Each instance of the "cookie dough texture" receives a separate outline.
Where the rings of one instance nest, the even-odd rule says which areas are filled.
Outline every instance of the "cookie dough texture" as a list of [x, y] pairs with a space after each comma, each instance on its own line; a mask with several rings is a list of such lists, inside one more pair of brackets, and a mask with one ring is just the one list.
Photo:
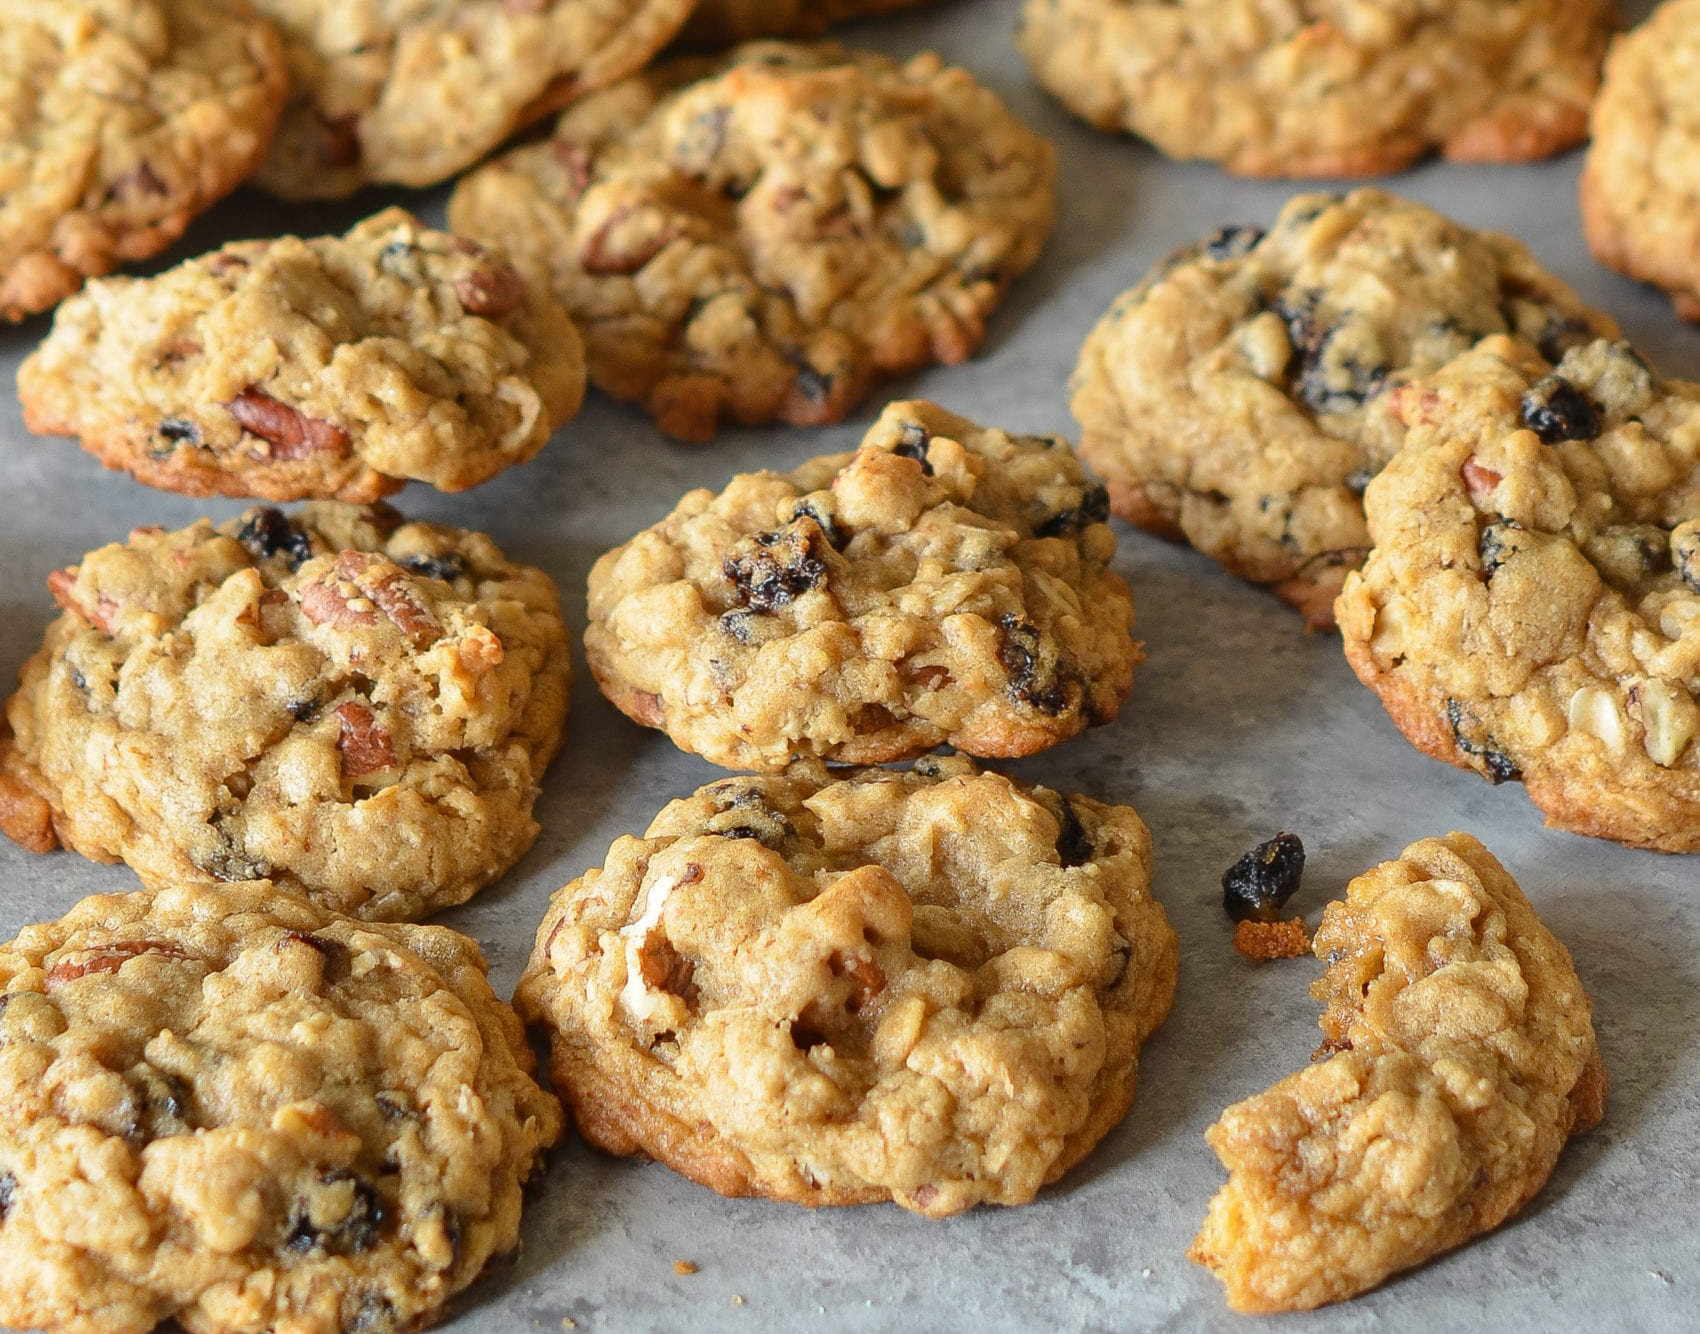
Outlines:
[[1314, 1064], [1227, 1110], [1205, 1136], [1231, 1176], [1213, 1201], [1190, 1255], [1224, 1282], [1231, 1307], [1252, 1314], [1306, 1309], [1351, 1297], [1499, 1225], [1525, 1205], [1547, 1180], [1568, 1137], [1592, 1129], [1603, 1113], [1607, 1085], [1586, 996], [1566, 950], [1542, 925], [1513, 879], [1474, 837], [1457, 833], [1419, 842], [1351, 883], [1344, 900], [1328, 905], [1314, 950], [1330, 966], [1311, 990], [1327, 1006], [1320, 1022], [1326, 1038]]
[[262, 12], [277, 25], [287, 48], [291, 95], [275, 145], [259, 172], [258, 183], [283, 199], [337, 198], [374, 183], [422, 187], [442, 181], [473, 163], [519, 129], [584, 94], [638, 70], [674, 36], [691, 11], [689, 0], [340, 0], [255, 0]]
[[722, 422], [812, 425], [839, 420], [879, 377], [971, 356], [1009, 282], [1034, 262], [1054, 217], [1054, 152], [968, 74], [926, 53], [899, 65], [884, 56], [832, 47], [756, 42], [719, 58], [675, 61], [586, 100], [564, 113], [551, 139], [516, 150], [463, 180], [448, 207], [454, 230], [495, 240], [549, 278], [586, 337], [591, 381], [617, 398], [639, 402], [666, 433], [687, 440], [708, 439]]
[[532, 1058], [515, 1015], [492, 995], [476, 944], [442, 927], [364, 925], [323, 911], [260, 882], [91, 897], [58, 921], [26, 928], [0, 952], [0, 1323], [62, 1334], [140, 1334], [172, 1316], [193, 1333], [390, 1334], [431, 1322], [447, 1299], [518, 1242], [522, 1184], [562, 1126], [560, 1106], [531, 1079]]
[[1108, 567], [1115, 548], [1102, 489], [1089, 481], [1066, 442], [981, 428], [928, 402], [891, 404], [854, 454], [817, 457], [793, 472], [740, 474], [722, 492], [692, 491], [663, 521], [600, 558], [590, 573], [586, 655], [603, 693], [633, 720], [664, 729], [677, 744], [728, 768], [779, 771], [798, 755], [851, 764], [910, 758], [946, 743], [979, 757], [1027, 755], [1115, 717], [1142, 653], [1130, 636], [1134, 612], [1125, 582]]
[[696, 6], [683, 34], [688, 42], [705, 45], [726, 44], [763, 37], [812, 37], [840, 22], [880, 16], [916, 6], [929, 0], [702, 0]]
[[1617, 42], [1607, 63], [1605, 79], [1591, 115], [1592, 142], [1581, 181], [1581, 208], [1588, 242], [1596, 257], [1608, 266], [1668, 290], [1681, 317], [1700, 322], [1700, 93], [1700, 4], [1693, 0], [1669, 0], [1640, 28]]
[[616, 1153], [644, 1152], [723, 1194], [765, 1196], [815, 1206], [887, 1201], [938, 1218], [982, 1203], [1021, 1204], [1083, 1157], [1125, 1114], [1133, 1097], [1138, 1048], [1170, 1009], [1178, 947], [1161, 908], [1149, 897], [1149, 834], [1132, 810], [1013, 783], [958, 759], [925, 759], [908, 772], [869, 770], [830, 782], [822, 774], [724, 779], [664, 808], [642, 839], [622, 837], [599, 867], [556, 894], [515, 1000], [523, 1016], [549, 1030], [553, 1077], [589, 1142]]
[[1424, 752], [1497, 781], [1520, 778], [1551, 826], [1665, 851], [1700, 851], [1700, 516], [1700, 385], [1659, 379], [1625, 343], [1596, 342], [1569, 352], [1555, 370], [1530, 349], [1493, 338], [1428, 381], [1403, 390], [1395, 409], [1410, 428], [1408, 443], [1365, 495], [1374, 549], [1361, 574], [1348, 579], [1337, 609], [1347, 656], [1359, 678], [1376, 690], [1398, 727]]
[[181, 234], [190, 220], [249, 175], [270, 144], [285, 98], [285, 59], [276, 33], [242, 0], [7, 0], [0, 12], [0, 319], [15, 321], [51, 307], [90, 277], [156, 253]]
[[499, 252], [427, 227], [394, 208], [358, 224], [346, 236], [237, 242], [151, 278], [100, 281], [60, 308], [50, 337], [19, 369], [19, 390], [28, 427], [40, 433], [78, 436], [91, 454], [149, 484], [194, 495], [222, 494], [278, 500], [317, 497], [370, 502], [415, 478], [448, 492], [470, 487], [535, 454], [581, 403], [584, 384], [582, 345], [571, 321], [542, 283], [524, 283]]
[[1369, 176], [1397, 171], [1435, 150], [1458, 162], [1517, 163], [1547, 156], [1582, 141], [1605, 50], [1618, 13], [1615, 0], [1327, 0], [1299, 5], [1257, 0], [1025, 0], [1018, 42], [1039, 82], [1073, 113], [1099, 128], [1137, 133], [1171, 158], [1215, 160], [1232, 172], [1256, 176]]
[[541, 772], [560, 745], [571, 662], [554, 586], [541, 571], [511, 562], [483, 535], [403, 521], [387, 507], [364, 510], [327, 503], [308, 506], [293, 519], [264, 508], [216, 527], [206, 520], [174, 532], [141, 529], [48, 579], [63, 612], [24, 668], [0, 734], [0, 828], [27, 848], [46, 852], [58, 842], [98, 861], [126, 860], [149, 886], [267, 878], [330, 909], [370, 919], [412, 919], [460, 902], [512, 866], [538, 833], [530, 814]]
[[1347, 572], [1361, 563], [1369, 545], [1361, 503], [1363, 489], [1401, 444], [1403, 427], [1387, 410], [1388, 396], [1411, 379], [1434, 371], [1490, 333], [1514, 332], [1536, 343], [1554, 360], [1575, 343], [1618, 334], [1610, 317], [1588, 309], [1520, 243], [1507, 236], [1460, 226], [1421, 204], [1366, 188], [1346, 196], [1302, 195], [1290, 200], [1272, 227], [1231, 226], [1172, 256], [1116, 301], [1085, 342], [1072, 381], [1072, 408], [1082, 427], [1081, 453], [1108, 483], [1113, 510], [1144, 528], [1187, 541], [1243, 578], [1264, 584], [1301, 610], [1313, 630], [1332, 627], [1332, 604]]

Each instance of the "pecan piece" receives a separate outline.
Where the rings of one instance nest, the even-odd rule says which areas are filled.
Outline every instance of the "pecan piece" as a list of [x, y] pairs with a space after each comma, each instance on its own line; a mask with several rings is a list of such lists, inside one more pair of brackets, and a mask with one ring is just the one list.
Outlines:
[[1478, 463], [1473, 456], [1464, 462], [1461, 468], [1461, 475], [1473, 500], [1482, 501], [1501, 482], [1502, 476], [1496, 471]]
[[138, 940], [134, 941], [118, 941], [94, 947], [87, 958], [81, 960], [61, 959], [46, 973], [46, 985], [51, 987], [79, 979], [90, 974], [116, 974], [128, 960], [148, 954], [157, 954], [170, 959], [183, 959], [190, 957], [177, 946], [164, 942]]
[[[387, 559], [353, 551], [341, 551], [331, 572], [302, 586], [299, 595], [303, 612], [314, 625], [329, 625], [343, 628], [376, 625], [379, 611], [416, 647], [423, 647], [438, 638], [442, 630], [432, 614], [416, 599], [405, 573]], [[369, 602], [370, 607], [355, 604]]]
[[378, 725], [370, 708], [356, 701], [348, 701], [335, 710], [341, 728], [337, 746], [341, 755], [342, 771], [346, 777], [356, 778], [393, 767], [396, 763], [390, 734]]
[[245, 431], [272, 444], [271, 459], [281, 461], [296, 461], [320, 452], [330, 452], [341, 456], [350, 453], [351, 440], [347, 432], [333, 423], [310, 417], [256, 388], [250, 387], [224, 405]]
[[63, 609], [81, 617], [105, 633], [111, 633], [113, 618], [120, 606], [115, 600], [103, 594], [98, 595], [92, 609], [75, 595], [75, 582], [79, 566], [70, 566], [51, 572], [46, 579], [47, 586], [56, 603]]
[[362, 154], [357, 115], [351, 114], [332, 119], [319, 114], [316, 150], [319, 161], [324, 167], [344, 167], [358, 162]]
[[846, 1003], [846, 1007], [853, 1015], [865, 1007], [888, 983], [883, 971], [875, 960], [836, 949], [828, 959], [829, 970], [835, 975], [850, 978], [855, 988]]
[[487, 317], [498, 317], [509, 313], [520, 305], [524, 296], [524, 286], [516, 272], [504, 263], [484, 268], [476, 269], [464, 275], [455, 282], [456, 295], [465, 309], [471, 314]]
[[645, 985], [680, 997], [690, 1004], [695, 1000], [697, 992], [692, 980], [695, 966], [694, 961], [680, 954], [668, 939], [659, 932], [651, 931], [639, 951], [640, 976]]

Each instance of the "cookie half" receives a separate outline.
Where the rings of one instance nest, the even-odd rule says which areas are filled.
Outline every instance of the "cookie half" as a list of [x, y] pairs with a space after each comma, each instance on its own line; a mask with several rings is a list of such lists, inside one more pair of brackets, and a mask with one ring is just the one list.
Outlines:
[[582, 345], [572, 322], [542, 283], [523, 281], [498, 250], [427, 228], [399, 209], [368, 218], [343, 236], [238, 242], [147, 279], [116, 278], [95, 284], [58, 311], [50, 337], [19, 369], [19, 390], [27, 426], [40, 433], [74, 435], [102, 462], [155, 486], [194, 495], [221, 494], [279, 500], [315, 497], [370, 502], [416, 479], [446, 491], [463, 490], [533, 456], [580, 406], [584, 384]]
[[515, 151], [463, 179], [448, 207], [454, 230], [499, 241], [520, 261], [547, 275], [586, 337], [591, 381], [616, 398], [638, 401], [667, 434], [690, 441], [710, 438], [722, 422], [820, 424], [843, 418], [876, 379], [935, 362], [960, 363], [979, 346], [987, 317], [1010, 284], [1036, 257], [1054, 219], [1054, 152], [968, 74], [927, 53], [900, 65], [884, 56], [835, 47], [756, 42], [720, 58], [675, 61], [586, 100], [564, 113], [551, 139]]
[[244, 0], [8, 0], [0, 12], [0, 243], [0, 319], [15, 321], [50, 308], [86, 279], [159, 252], [179, 236], [191, 220], [247, 177], [268, 149], [283, 106], [286, 80], [284, 52], [276, 34]]
[[1412, 379], [1430, 373], [1492, 333], [1512, 332], [1535, 342], [1554, 360], [1578, 342], [1618, 335], [1610, 316], [1588, 309], [1521, 244], [1508, 236], [1461, 226], [1419, 203], [1365, 188], [1347, 196], [1301, 195], [1288, 202], [1273, 227], [1231, 226], [1175, 254], [1115, 302], [1085, 342], [1071, 384], [1083, 455], [1108, 484], [1116, 513], [1165, 536], [1184, 539], [1243, 578], [1264, 584], [1303, 612], [1310, 629], [1331, 629], [1333, 598], [1369, 546], [1360, 500], [1365, 486], [1399, 447], [1404, 427], [1387, 409], [1388, 396]]
[[1108, 567], [1115, 550], [1103, 489], [1090, 481], [1065, 441], [985, 429], [925, 401], [891, 404], [855, 453], [819, 457], [791, 473], [739, 474], [721, 492], [693, 491], [663, 521], [600, 558], [590, 573], [586, 655], [604, 694], [634, 721], [665, 730], [675, 743], [725, 767], [778, 772], [795, 756], [868, 764], [911, 757], [945, 744], [978, 756], [1027, 755], [1115, 717], [1142, 653], [1130, 636], [1134, 612], [1126, 584]]
[[1661, 379], [1627, 344], [1599, 341], [1570, 351], [1555, 369], [1528, 347], [1498, 337], [1397, 395], [1394, 409], [1410, 428], [1406, 445], [1365, 495], [1374, 549], [1361, 573], [1349, 577], [1337, 607], [1347, 657], [1360, 679], [1377, 691], [1399, 729], [1424, 752], [1499, 782], [1520, 778], [1551, 826], [1664, 851], [1700, 851], [1700, 469], [1700, 385]]
[[1568, 1138], [1592, 1128], [1603, 1115], [1607, 1081], [1593, 1029], [1590, 1004], [1564, 946], [1541, 924], [1515, 881], [1479, 842], [1465, 833], [1420, 841], [1351, 883], [1344, 900], [1329, 904], [1313, 948], [1329, 969], [1311, 990], [1324, 1004], [1323, 1043], [1309, 1067], [1227, 1110], [1205, 1136], [1231, 1176], [1214, 1200], [1189, 1255], [1225, 1282], [1230, 1307], [1249, 1314], [1302, 1310], [1349, 1298], [1503, 1223], [1541, 1190]]
[[0, 1323], [66, 1334], [141, 1334], [170, 1317], [197, 1331], [391, 1334], [433, 1322], [447, 1300], [518, 1243], [522, 1186], [562, 1127], [560, 1106], [531, 1079], [532, 1057], [515, 1015], [491, 993], [477, 945], [442, 927], [366, 925], [335, 916], [260, 882], [89, 897], [58, 921], [29, 927], [0, 947]]
[[691, 11], [693, 0], [414, 0], [401, 6], [385, 0], [255, 0], [262, 12], [276, 24], [287, 48], [291, 95], [276, 142], [256, 181], [281, 199], [337, 199], [373, 183], [421, 187], [445, 180], [487, 154], [517, 130], [590, 91], [635, 72], [674, 36]]
[[1700, 93], [1700, 4], [1694, 0], [1668, 0], [1645, 24], [1617, 42], [1607, 63], [1604, 82], [1591, 114], [1592, 141], [1581, 180], [1582, 215], [1589, 247], [1603, 264], [1668, 290], [1681, 318], [1700, 322]]
[[1133, 810], [1013, 783], [958, 759], [924, 759], [907, 772], [724, 779], [664, 808], [642, 839], [621, 838], [599, 867], [555, 895], [515, 1001], [523, 1016], [549, 1031], [554, 1079], [588, 1141], [614, 1153], [644, 1152], [714, 1190], [822, 1206], [884, 1201], [938, 1218], [982, 1203], [1023, 1204], [1085, 1155], [1125, 1115], [1133, 1096], [1139, 1046], [1168, 1013], [1176, 978], [1177, 940], [1149, 892], [1149, 836]]
[[814, 37], [839, 22], [883, 16], [930, 0], [728, 0], [700, 0], [682, 34], [686, 42], [703, 45], [722, 45], [758, 38], [783, 37]]
[[217, 527], [205, 520], [175, 532], [141, 529], [48, 579], [63, 613], [49, 628], [44, 647], [24, 665], [0, 735], [0, 829], [32, 851], [62, 844], [98, 861], [125, 860], [151, 886], [267, 878], [328, 908], [370, 919], [413, 919], [462, 901], [510, 867], [537, 836], [531, 813], [541, 773], [558, 748], [567, 705], [571, 655], [554, 585], [541, 571], [511, 562], [482, 534], [403, 521], [392, 509], [311, 504], [293, 518], [263, 507]]
[[1254, 0], [1025, 0], [1017, 42], [1041, 85], [1075, 114], [1100, 129], [1131, 131], [1174, 159], [1210, 159], [1237, 173], [1255, 176], [1371, 176], [1397, 171], [1436, 150], [1454, 161], [1505, 163], [1543, 158], [1583, 141], [1606, 47], [1617, 20], [1616, 0], [1340, 0], [1325, 5], [1271, 5]]

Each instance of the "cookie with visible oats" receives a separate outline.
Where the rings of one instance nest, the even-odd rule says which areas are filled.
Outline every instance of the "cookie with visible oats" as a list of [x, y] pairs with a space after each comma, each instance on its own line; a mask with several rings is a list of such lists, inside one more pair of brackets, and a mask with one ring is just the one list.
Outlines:
[[155, 254], [177, 238], [192, 219], [250, 175], [270, 144], [285, 98], [285, 61], [281, 42], [245, 0], [8, 0], [0, 10], [0, 319], [14, 321], [51, 307], [92, 277]]
[[151, 485], [188, 494], [371, 501], [418, 479], [448, 492], [467, 488], [533, 456], [581, 403], [584, 381], [582, 346], [571, 321], [542, 283], [523, 281], [497, 250], [425, 226], [395, 208], [358, 223], [347, 235], [237, 242], [151, 278], [99, 281], [58, 310], [50, 337], [22, 364], [18, 384], [27, 426], [40, 433], [77, 436], [93, 455]]
[[1479, 842], [1465, 833], [1421, 841], [1350, 883], [1344, 900], [1329, 904], [1313, 948], [1329, 968], [1311, 990], [1324, 1004], [1324, 1043], [1310, 1067], [1227, 1109], [1205, 1137], [1231, 1175], [1215, 1198], [1189, 1255], [1224, 1281], [1230, 1306], [1247, 1314], [1302, 1310], [1350, 1298], [1504, 1223], [1541, 1190], [1569, 1137], [1590, 1130], [1603, 1116], [1607, 1082], [1592, 1024], [1591, 1006], [1564, 946], [1541, 924], [1515, 881]]
[[1582, 141], [1608, 41], [1617, 21], [1617, 0], [1352, 0], [1272, 5], [1266, 0], [1025, 0], [1017, 42], [1040, 83], [1073, 113], [1101, 129], [1136, 133], [1171, 158], [1215, 160], [1232, 172], [1255, 176], [1369, 176], [1398, 171], [1434, 151], [1461, 162], [1523, 162], [1551, 155]]
[[396, 1334], [429, 1323], [491, 1260], [518, 1245], [523, 1185], [561, 1129], [561, 1107], [532, 1080], [532, 1056], [515, 1015], [492, 994], [476, 943], [442, 927], [368, 925], [333, 915], [262, 882], [184, 887], [87, 898], [57, 921], [27, 927], [0, 948], [0, 1323], [62, 1334], [140, 1334], [173, 1317], [189, 1330], [235, 1334]]
[[1115, 549], [1103, 489], [1090, 482], [1066, 442], [981, 428], [928, 402], [891, 404], [854, 454], [817, 457], [793, 472], [737, 475], [722, 492], [693, 491], [662, 521], [599, 559], [590, 574], [586, 658], [604, 694], [633, 720], [665, 730], [678, 745], [726, 767], [778, 772], [798, 755], [852, 764], [909, 758], [947, 743], [971, 755], [1008, 757], [1032, 753], [1115, 717], [1142, 654], [1130, 635], [1134, 612], [1126, 584], [1108, 567]]
[[1009, 283], [1034, 262], [1054, 217], [1054, 152], [965, 71], [926, 53], [899, 64], [882, 55], [829, 46], [754, 42], [725, 56], [669, 62], [570, 108], [549, 140], [517, 149], [462, 180], [449, 205], [454, 230], [498, 241], [523, 263], [548, 276], [586, 338], [591, 381], [616, 398], [639, 402], [665, 433], [685, 440], [708, 440], [723, 422], [813, 425], [840, 420], [879, 379], [935, 362], [957, 363], [972, 355]]
[[1361, 573], [1348, 578], [1337, 608], [1346, 654], [1358, 677], [1377, 691], [1395, 723], [1422, 751], [1500, 782], [1520, 778], [1551, 826], [1663, 851], [1700, 851], [1700, 466], [1700, 385], [1659, 378], [1627, 344], [1597, 341], [1569, 351], [1555, 368], [1526, 346], [1494, 337], [1427, 380], [1397, 390], [1392, 408], [1409, 429], [1405, 446], [1365, 494], [1373, 550]]
[[41, 853], [60, 843], [98, 861], [125, 861], [151, 886], [266, 878], [327, 908], [372, 920], [417, 918], [462, 901], [511, 867], [537, 835], [531, 812], [541, 774], [558, 747], [567, 704], [571, 655], [554, 585], [541, 571], [509, 561], [483, 534], [404, 521], [392, 510], [319, 503], [292, 517], [263, 507], [219, 526], [204, 520], [174, 533], [144, 528], [48, 578], [62, 612], [24, 668], [0, 730], [0, 831]]
[[515, 999], [523, 1017], [549, 1033], [553, 1078], [588, 1141], [614, 1153], [644, 1152], [718, 1192], [832, 1206], [889, 1200], [937, 1218], [983, 1203], [1022, 1204], [1080, 1160], [1126, 1114], [1134, 1093], [1138, 1048], [1168, 1013], [1176, 978], [1177, 940], [1150, 894], [1150, 837], [1134, 811], [1015, 783], [957, 758], [920, 760], [910, 771], [866, 770], [832, 781], [823, 773], [724, 779], [664, 808], [642, 838], [621, 838], [605, 862], [555, 895]]
[[1465, 227], [1414, 201], [1367, 189], [1346, 196], [1300, 195], [1288, 203], [1272, 228], [1229, 227], [1172, 256], [1113, 305], [1083, 345], [1072, 383], [1072, 408], [1082, 427], [1081, 453], [1109, 485], [1112, 507], [1123, 517], [1166, 536], [1184, 539], [1241, 577], [1263, 584], [1302, 611], [1311, 629], [1331, 629], [1333, 598], [1369, 547], [1360, 501], [1363, 488], [1399, 446], [1404, 429], [1385, 409], [1389, 394], [1410, 379], [1433, 371], [1490, 333], [1513, 332], [1538, 343], [1554, 360], [1575, 343], [1618, 334], [1610, 317], [1588, 309], [1520, 243], [1507, 236]]

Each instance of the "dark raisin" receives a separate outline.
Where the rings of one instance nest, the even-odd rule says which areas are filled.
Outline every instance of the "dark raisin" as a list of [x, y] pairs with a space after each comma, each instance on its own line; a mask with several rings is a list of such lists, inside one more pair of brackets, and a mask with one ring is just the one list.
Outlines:
[[374, 1291], [365, 1291], [357, 1298], [352, 1311], [344, 1317], [344, 1328], [347, 1334], [393, 1334], [397, 1329], [397, 1313], [391, 1301], [381, 1293]]
[[906, 422], [900, 428], [899, 443], [891, 450], [895, 455], [919, 462], [924, 475], [929, 476], [934, 474], [933, 467], [927, 457], [927, 448], [930, 437], [927, 431], [918, 423]]
[[1215, 260], [1229, 260], [1243, 257], [1259, 244], [1267, 233], [1263, 228], [1254, 225], [1224, 226], [1202, 242], [1204, 254]]
[[16, 1177], [10, 1172], [0, 1171], [0, 1222], [4, 1222], [10, 1211], [17, 1197], [18, 1185]]
[[938, 778], [942, 772], [939, 761], [936, 757], [927, 756], [916, 760], [912, 766], [913, 772], [923, 777], [930, 778]]
[[282, 556], [293, 572], [312, 556], [310, 539], [278, 510], [271, 507], [260, 507], [246, 513], [236, 534], [236, 539], [256, 561]]
[[1355, 494], [1362, 496], [1370, 483], [1377, 474], [1373, 468], [1364, 467], [1355, 470], [1346, 477], [1344, 485]]
[[423, 577], [452, 583], [468, 575], [468, 563], [459, 553], [449, 552], [434, 556], [421, 554], [402, 557], [399, 563], [407, 570]]
[[1286, 326], [1289, 342], [1294, 351], [1302, 355], [1319, 342], [1315, 311], [1320, 294], [1314, 291], [1292, 299], [1284, 293], [1276, 297], [1268, 308], [1281, 319]]
[[1554, 311], [1548, 317], [1536, 340], [1538, 349], [1545, 360], [1557, 364], [1567, 351], [1593, 340], [1594, 334], [1586, 320], [1575, 316], [1564, 316]]
[[1569, 381], [1558, 375], [1549, 375], [1531, 387], [1521, 398], [1521, 418], [1524, 425], [1535, 433], [1542, 442], [1549, 445], [1568, 440], [1586, 440], [1594, 438], [1601, 430], [1598, 415], [1592, 403]]
[[173, 449], [185, 444], [197, 447], [201, 442], [200, 432], [192, 422], [179, 418], [169, 417], [161, 420], [156, 432], [167, 444], [168, 449]]
[[1059, 818], [1059, 832], [1055, 844], [1061, 865], [1066, 868], [1080, 867], [1091, 861], [1095, 852], [1094, 846], [1080, 821], [1071, 799], [1065, 796], [1061, 802], [1061, 812]]
[[298, 722], [308, 722], [317, 715], [322, 707], [320, 701], [316, 698], [308, 698], [289, 702], [286, 706], [286, 711]]
[[73, 685], [79, 692], [88, 693], [88, 681], [82, 672], [76, 666], [71, 666], [69, 670]]
[[1126, 975], [1131, 958], [1132, 946], [1130, 942], [1118, 935], [1114, 949], [1115, 962], [1111, 976], [1105, 985], [1105, 989], [1113, 989], [1120, 986]]
[[309, 1206], [304, 1203], [298, 1207], [285, 1243], [289, 1249], [300, 1252], [319, 1251], [337, 1255], [357, 1254], [373, 1249], [381, 1239], [385, 1210], [377, 1191], [369, 1184], [354, 1177], [352, 1173], [339, 1169], [321, 1173], [319, 1181], [328, 1186], [344, 1181], [353, 1181], [353, 1199], [347, 1214], [335, 1225], [321, 1226], [313, 1220]]
[[820, 587], [826, 581], [827, 565], [819, 552], [820, 534], [798, 528], [789, 528], [781, 531], [758, 534], [726, 557], [723, 563], [723, 574], [733, 584], [738, 604], [759, 612], [771, 612], [787, 605], [804, 593]]
[[795, 830], [789, 819], [770, 805], [759, 790], [734, 782], [711, 789], [720, 811], [708, 821], [708, 832], [730, 839], [754, 839], [771, 850], [780, 851], [795, 837]]
[[1670, 534], [1669, 545], [1672, 564], [1680, 578], [1691, 588], [1700, 591], [1700, 518], [1679, 524]]
[[1008, 690], [1012, 697], [1052, 716], [1059, 715], [1069, 707], [1068, 674], [1058, 666], [1046, 671], [1041, 637], [1037, 627], [1013, 614], [1005, 614], [999, 618], [1000, 634], [999, 659], [1009, 676]]
[[383, 1117], [389, 1121], [403, 1120], [413, 1115], [413, 1107], [411, 1101], [406, 1094], [386, 1091], [381, 1091], [374, 1096], [374, 1101]]
[[1493, 737], [1481, 729], [1477, 723], [1466, 715], [1463, 705], [1456, 699], [1448, 698], [1446, 705], [1448, 722], [1456, 745], [1460, 752], [1479, 761], [1477, 768], [1494, 785], [1520, 778], [1520, 772], [1514, 763], [1497, 745]]
[[1633, 593], [1648, 581], [1672, 567], [1675, 555], [1672, 549], [1672, 534], [1654, 524], [1604, 525], [1582, 544], [1583, 553], [1607, 582], [1622, 590]]
[[1305, 863], [1305, 848], [1297, 835], [1282, 831], [1238, 859], [1222, 877], [1223, 903], [1228, 915], [1235, 921], [1253, 920], [1263, 922], [1276, 922], [1283, 907], [1299, 887]]
[[832, 516], [826, 513], [815, 503], [808, 501], [798, 502], [791, 515], [791, 523], [803, 518], [811, 519], [821, 530], [829, 545], [836, 550], [842, 550], [845, 543], [845, 537]]
[[234, 846], [226, 834], [224, 846], [193, 859], [196, 865], [222, 882], [234, 882], [267, 879], [271, 877], [272, 867], [268, 861], [251, 857]]
[[1107, 521], [1110, 510], [1107, 488], [1097, 484], [1086, 490], [1078, 506], [1066, 509], [1035, 527], [1035, 535], [1040, 537], [1065, 536], [1076, 534], [1092, 524]]
[[752, 620], [758, 613], [741, 609], [724, 612], [719, 619], [719, 627], [722, 632], [743, 645], [752, 642]]
[[1490, 578], [1517, 549], [1517, 543], [1512, 534], [1523, 531], [1521, 525], [1513, 519], [1501, 518], [1486, 525], [1481, 531], [1478, 538], [1478, 550], [1484, 578]]
[[812, 403], [822, 403], [827, 400], [833, 390], [834, 378], [831, 374], [822, 372], [805, 363], [798, 366], [795, 379], [796, 386], [801, 394]]
[[1339, 329], [1332, 327], [1320, 333], [1312, 344], [1302, 348], [1294, 392], [1301, 401], [1318, 413], [1341, 413], [1355, 410], [1380, 391], [1386, 381], [1387, 367], [1365, 366], [1354, 357], [1331, 355]]

